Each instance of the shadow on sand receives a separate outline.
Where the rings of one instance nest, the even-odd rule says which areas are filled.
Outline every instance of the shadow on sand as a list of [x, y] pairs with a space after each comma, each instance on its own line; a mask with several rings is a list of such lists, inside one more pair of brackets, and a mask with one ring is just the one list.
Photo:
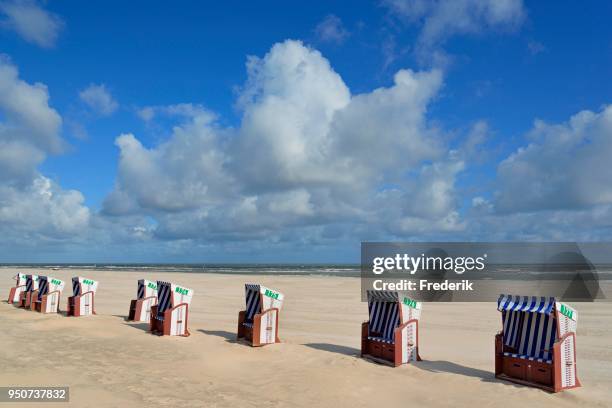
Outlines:
[[234, 343], [238, 343], [236, 340], [236, 333], [220, 330], [209, 330], [200, 329], [196, 330], [207, 335], [211, 335], [224, 338], [226, 341]]
[[111, 316], [119, 318], [123, 320], [125, 325], [142, 331], [149, 332], [150, 326], [150, 324], [145, 322], [137, 322], [129, 321], [126, 315], [113, 315]]
[[414, 367], [427, 371], [435, 373], [450, 373], [479, 379], [484, 382], [502, 382], [496, 378], [493, 372], [465, 366], [453, 362], [445, 361], [438, 361], [424, 360], [414, 364]]
[[340, 345], [325, 343], [305, 343], [304, 346], [318, 350], [351, 356], [360, 356], [361, 350], [351, 347], [344, 346]]

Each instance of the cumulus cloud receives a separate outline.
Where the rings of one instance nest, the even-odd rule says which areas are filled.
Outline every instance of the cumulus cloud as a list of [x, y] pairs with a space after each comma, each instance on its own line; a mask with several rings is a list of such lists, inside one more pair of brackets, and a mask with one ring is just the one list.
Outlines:
[[498, 190], [495, 203], [499, 212], [514, 212], [562, 209], [584, 209], [603, 204], [612, 204], [612, 170], [609, 165], [609, 159], [612, 155], [612, 106], [606, 106], [600, 112], [582, 111], [571, 117], [568, 122], [559, 124], [548, 124], [540, 120], [536, 121], [528, 136], [531, 143], [519, 149], [499, 164], [497, 180]]
[[[429, 127], [426, 118], [427, 108], [442, 85], [442, 73], [436, 70], [420, 72], [401, 70], [397, 72], [391, 85], [362, 94], [352, 94], [342, 79], [319, 52], [295, 40], [277, 44], [263, 57], [249, 57], [247, 64], [248, 79], [237, 97], [242, 119], [239, 128], [223, 128], [217, 124], [215, 116], [201, 107], [189, 104], [147, 108], [140, 114], [149, 120], [159, 114], [172, 114], [183, 118], [168, 140], [157, 146], [147, 148], [132, 134], [121, 135], [116, 142], [121, 152], [115, 190], [105, 200], [104, 213], [111, 215], [146, 213], [158, 222], [155, 235], [168, 239], [218, 237], [238, 239], [260, 237], [261, 233], [280, 235], [289, 228], [307, 229], [314, 226], [328, 226], [338, 223], [350, 224], [351, 228], [372, 223], [383, 224], [385, 233], [399, 232], [389, 215], [396, 210], [404, 218], [433, 219], [440, 228], [449, 229], [461, 227], [455, 208], [454, 176], [463, 170], [463, 161], [449, 155], [439, 132]], [[428, 206], [418, 205], [417, 194], [428, 201]], [[394, 186], [386, 191], [379, 190], [385, 184]], [[390, 198], [394, 189], [400, 192], [397, 197]], [[155, 180], [155, 189], [150, 187], [149, 180]]]
[[345, 27], [341, 19], [332, 14], [325, 17], [315, 28], [315, 33], [320, 41], [341, 44], [349, 37], [350, 33]]
[[24, 39], [29, 42], [44, 48], [50, 48], [54, 46], [60, 31], [64, 25], [63, 21], [55, 14], [43, 9], [37, 1], [33, 0], [8, 0], [4, 1], [0, 1], [0, 15], [4, 15], [4, 19], [0, 20], [0, 25], [17, 33]]
[[439, 47], [445, 43], [450, 37], [460, 34], [477, 34], [486, 29], [507, 30], [513, 30], [524, 21], [526, 14], [522, 0], [438, 0], [434, 1], [424, 0], [386, 0], [382, 3], [395, 15], [406, 22], [420, 27], [416, 50], [419, 57], [423, 60], [435, 63], [443, 63], [446, 58], [444, 53]]
[[80, 192], [71, 190], [64, 190], [55, 182], [39, 173], [38, 166], [43, 162], [47, 155], [61, 152], [64, 146], [60, 133], [62, 120], [60, 116], [48, 103], [49, 97], [47, 89], [42, 83], [30, 84], [19, 78], [18, 69], [6, 58], [0, 58], [0, 243], [13, 243], [24, 240], [39, 239], [54, 240], [79, 235], [88, 222], [90, 216], [89, 209], [83, 205], [84, 199]]
[[116, 111], [119, 105], [108, 90], [104, 84], [91, 84], [87, 87], [79, 92], [79, 97], [91, 110], [100, 115], [105, 116], [110, 115]]

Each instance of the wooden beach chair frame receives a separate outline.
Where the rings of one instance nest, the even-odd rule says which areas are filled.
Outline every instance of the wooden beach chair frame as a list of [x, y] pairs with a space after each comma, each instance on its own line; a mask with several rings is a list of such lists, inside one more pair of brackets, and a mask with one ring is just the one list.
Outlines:
[[[577, 376], [576, 358], [576, 331], [578, 314], [573, 308], [552, 298], [521, 296], [501, 295], [498, 300], [498, 309], [502, 314], [502, 329], [495, 337], [495, 374], [497, 378], [543, 389], [550, 392], [557, 392], [582, 386]], [[542, 336], [529, 335], [523, 333], [542, 333]], [[542, 325], [541, 331], [538, 325]]]
[[367, 290], [369, 320], [362, 323], [361, 330], [361, 356], [365, 358], [396, 367], [408, 363], [421, 360], [419, 352], [419, 324], [421, 309], [421, 303], [409, 298], [401, 292]]
[[278, 328], [279, 324], [280, 311], [284, 299], [284, 295], [277, 291], [255, 284], [245, 284], [245, 291], [246, 309], [239, 312], [238, 316], [237, 341], [243, 340], [255, 347], [263, 346], [269, 344], [280, 343], [279, 332]]
[[[63, 289], [64, 282], [49, 276], [39, 276], [39, 289], [36, 296], [31, 302], [30, 309], [42, 313], [59, 313], [59, 306], [61, 299], [61, 293]], [[54, 290], [49, 290], [52, 285]]]
[[146, 322], [146, 323], [150, 322], [151, 308], [157, 304], [157, 283], [144, 279], [140, 279], [138, 282], [137, 298], [132, 300], [131, 300], [129, 312], [127, 320], [130, 321]]
[[166, 335], [187, 337], [191, 335], [188, 327], [188, 322], [190, 302], [193, 295], [194, 291], [168, 282], [161, 281], [157, 281], [157, 297], [158, 301], [156, 305], [151, 307], [150, 318], [150, 332], [161, 336]]
[[17, 273], [14, 278], [15, 280], [15, 286], [10, 288], [9, 294], [8, 298], [7, 303], [12, 304], [19, 303], [21, 299], [21, 294], [26, 288], [26, 274], [21, 273]]
[[[95, 310], [95, 295], [97, 288], [97, 282], [83, 277], [73, 277], [72, 280], [73, 292], [73, 296], [68, 297], [67, 306], [67, 316], [77, 317], [97, 314]], [[87, 286], [88, 290], [83, 291], [83, 286]]]
[[32, 300], [36, 298], [38, 294], [38, 279], [39, 279], [38, 275], [34, 275], [28, 274], [30, 275], [26, 275], [26, 287], [20, 294], [19, 306], [17, 307], [28, 309], [31, 307]]

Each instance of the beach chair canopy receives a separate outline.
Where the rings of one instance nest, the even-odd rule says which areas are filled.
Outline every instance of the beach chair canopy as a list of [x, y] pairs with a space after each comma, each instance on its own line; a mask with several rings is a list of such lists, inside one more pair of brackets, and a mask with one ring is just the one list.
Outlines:
[[137, 299], [142, 299], [153, 296], [157, 296], [157, 286], [156, 282], [151, 281], [143, 279], [139, 279], [138, 282], [138, 286]]
[[420, 318], [421, 303], [409, 298], [405, 293], [396, 291], [380, 291], [368, 290], [367, 293], [369, 317], [368, 331], [370, 339], [375, 340], [381, 340], [388, 343], [394, 343], [394, 329], [410, 320]]
[[28, 292], [33, 292], [33, 291], [38, 289], [38, 282], [39, 278], [38, 275], [26, 275], [26, 287], [25, 291]]
[[163, 320], [165, 311], [180, 304], [184, 303], [190, 306], [190, 304], [194, 291], [190, 289], [167, 282], [161, 281], [157, 281], [157, 290], [158, 302], [157, 317], [159, 320]]
[[39, 283], [38, 300], [41, 301], [44, 295], [46, 295], [48, 292], [49, 287], [48, 286], [47, 276], [39, 276]]
[[551, 363], [553, 345], [558, 338], [557, 321], [554, 312], [557, 304], [564, 305], [555, 301], [554, 297], [539, 297], [504, 295], [500, 295], [498, 302], [498, 310], [502, 313], [503, 339], [504, 345], [516, 351], [514, 352], [505, 352], [506, 355], [535, 361]]
[[58, 279], [48, 276], [39, 276], [39, 281], [38, 296], [37, 300], [42, 302], [43, 296], [47, 295], [52, 292], [57, 291], [62, 292], [64, 288], [64, 282]]
[[79, 296], [83, 294], [88, 292], [92, 292], [95, 294], [98, 286], [98, 282], [87, 278], [81, 277], [73, 277], [72, 280], [73, 292], [73, 296]]
[[14, 277], [14, 278], [16, 282], [16, 286], [21, 286], [26, 285], [27, 277], [27, 275], [23, 273], [17, 273]]
[[245, 316], [245, 323], [252, 323], [256, 313], [260, 313], [264, 310], [272, 308], [276, 308], [280, 310], [284, 299], [284, 295], [278, 291], [266, 287], [262, 285], [254, 284], [245, 284], [246, 311]]

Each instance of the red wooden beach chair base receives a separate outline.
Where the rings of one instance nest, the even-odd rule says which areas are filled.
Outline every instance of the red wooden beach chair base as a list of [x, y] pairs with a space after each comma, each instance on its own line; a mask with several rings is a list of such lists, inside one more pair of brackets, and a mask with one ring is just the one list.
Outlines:
[[72, 316], [76, 317], [88, 315], [95, 315], [94, 296], [94, 292], [86, 292], [78, 296], [72, 296], [68, 298], [67, 307], [67, 316]]
[[25, 289], [26, 285], [23, 285], [19, 286], [10, 288], [9, 296], [7, 302], [11, 304], [18, 303], [21, 299], [21, 295]]
[[281, 343], [280, 339], [278, 335], [278, 318], [279, 308], [271, 308], [255, 315], [252, 323], [245, 323], [246, 310], [240, 311], [238, 317], [237, 341], [244, 340], [254, 347], [260, 347], [268, 344]]
[[[401, 325], [394, 330], [394, 341], [392, 342], [378, 338], [370, 338], [369, 333], [369, 322], [362, 323], [361, 344], [361, 356], [368, 359], [395, 367], [414, 361], [422, 361], [418, 350], [418, 320], [414, 319]], [[408, 329], [414, 329], [414, 338], [408, 333]]]
[[[554, 393], [569, 389], [580, 387], [581, 385], [576, 373], [575, 364], [575, 349], [572, 347], [573, 355], [569, 355], [564, 359], [561, 354], [566, 341], [573, 341], [572, 345], [575, 345], [575, 337], [574, 333], [568, 333], [555, 343], [552, 352], [552, 362], [550, 363], [530, 360], [525, 358], [516, 357], [505, 355], [502, 337], [502, 333], [495, 335], [495, 376], [500, 379], [520, 384], [539, 388]], [[564, 386], [562, 378], [562, 370], [566, 370], [567, 373], [574, 376], [575, 380], [573, 384]], [[563, 367], [562, 359], [566, 361]]]
[[141, 299], [135, 299], [131, 300], [130, 308], [127, 320], [130, 321], [135, 321], [150, 322], [150, 311], [152, 307], [156, 305], [156, 296], [151, 296]]
[[31, 292], [22, 292], [20, 295], [19, 307], [21, 308], [25, 308], [27, 309], [31, 307], [31, 305], [32, 301], [38, 297], [38, 290]]
[[54, 291], [42, 296], [42, 301], [35, 300], [31, 302], [31, 310], [33, 310], [42, 313], [55, 313], [59, 312], [59, 308], [60, 296], [61, 292], [57, 291]]
[[[163, 321], [157, 317], [158, 304], [151, 307], [150, 324], [150, 332], [161, 336], [166, 335], [173, 335], [185, 337], [191, 336], [188, 327], [188, 304], [182, 303], [174, 307], [165, 311], [164, 314]], [[184, 310], [184, 317], [180, 318], [176, 318], [176, 312], [181, 310]]]

